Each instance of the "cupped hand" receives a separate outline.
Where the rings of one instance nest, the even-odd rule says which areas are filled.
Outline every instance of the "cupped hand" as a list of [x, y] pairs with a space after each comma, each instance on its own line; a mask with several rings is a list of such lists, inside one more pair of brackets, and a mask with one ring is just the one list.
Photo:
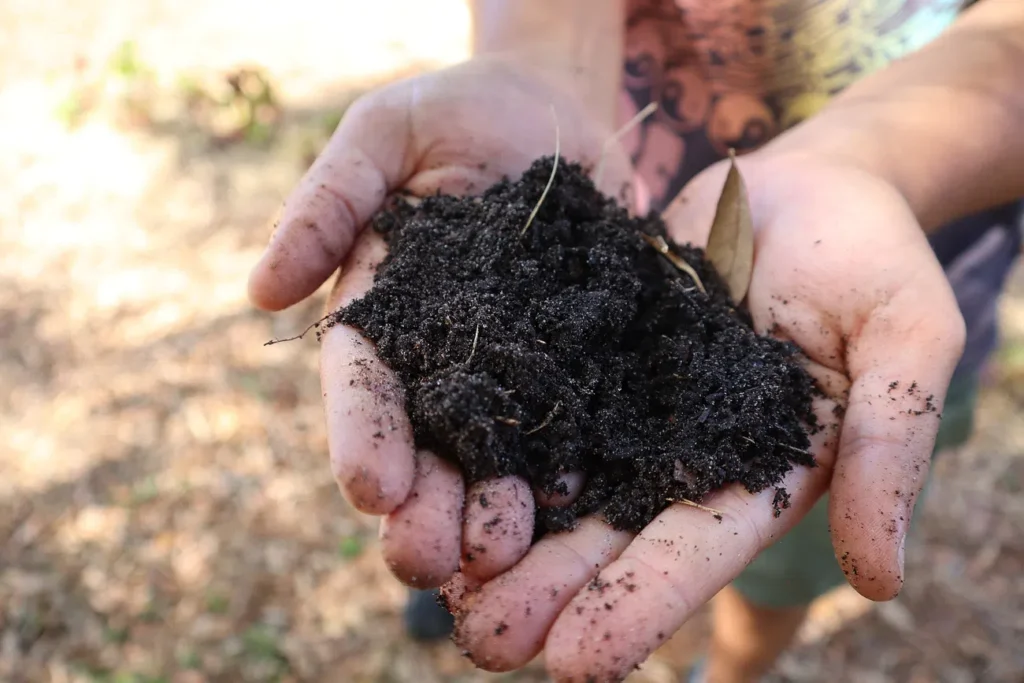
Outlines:
[[[527, 72], [508, 60], [492, 58], [400, 82], [369, 94], [352, 105], [326, 147], [288, 199], [271, 242], [250, 276], [249, 291], [253, 303], [267, 310], [281, 310], [309, 296], [340, 267], [342, 272], [328, 300], [329, 311], [345, 305], [370, 289], [375, 268], [386, 252], [380, 236], [362, 229], [392, 192], [423, 196], [436, 193], [469, 194], [480, 192], [505, 176], [517, 177], [538, 157], [554, 153], [556, 112], [562, 156], [590, 167], [597, 166], [610, 131], [599, 128], [561, 82]], [[376, 357], [372, 345], [350, 327], [329, 328], [322, 340], [321, 375], [332, 469], [342, 491], [353, 506], [366, 513], [385, 516], [381, 530], [383, 555], [395, 575], [411, 586], [426, 587], [442, 585], [461, 565], [466, 575], [484, 581], [513, 565], [527, 550], [532, 539], [535, 495], [523, 480], [510, 477], [477, 484], [467, 492], [458, 470], [429, 452], [416, 452], [398, 381]], [[604, 160], [603, 189], [615, 195], [631, 180], [628, 161], [614, 148]]]
[[[830, 523], [835, 553], [852, 586], [875, 601], [893, 598], [902, 587], [904, 542], [916, 496], [924, 483], [949, 380], [962, 350], [965, 329], [955, 299], [918, 223], [902, 197], [886, 182], [865, 172], [810, 154], [777, 154], [769, 148], [739, 160], [749, 191], [756, 236], [754, 269], [747, 302], [757, 328], [793, 341], [805, 351], [808, 367], [826, 394], [814, 407], [826, 429], [811, 438], [817, 468], [796, 468], [783, 483], [791, 495], [791, 507], [775, 517], [772, 487], [754, 496], [735, 486], [711, 495], [704, 503], [724, 513], [720, 522], [704, 511], [675, 503], [634, 538], [611, 528], [598, 517], [586, 519], [576, 530], [542, 538], [514, 568], [479, 587], [458, 577], [446, 590], [457, 615], [457, 639], [478, 665], [491, 670], [517, 669], [544, 649], [548, 669], [555, 681], [618, 681], [675, 632], [692, 613], [740, 573], [755, 556], [792, 527], [827, 490], [830, 494]], [[727, 168], [720, 163], [694, 179], [664, 214], [675, 240], [705, 243]]]

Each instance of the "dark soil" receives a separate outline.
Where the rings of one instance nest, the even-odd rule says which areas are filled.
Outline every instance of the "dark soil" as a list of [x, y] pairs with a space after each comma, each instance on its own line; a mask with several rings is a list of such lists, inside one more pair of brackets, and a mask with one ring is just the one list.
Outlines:
[[721, 281], [698, 248], [668, 244], [698, 271], [708, 295], [641, 238], [640, 233], [668, 238], [658, 217], [632, 218], [612, 200], [600, 194], [578, 166], [562, 163], [549, 193], [528, 231], [522, 231], [549, 178], [552, 158], [539, 160], [519, 181], [498, 183], [477, 200], [434, 196], [414, 208], [400, 201], [374, 220], [391, 248], [368, 295], [334, 314], [326, 324], [346, 323], [362, 330], [403, 383], [417, 445], [460, 464], [469, 483], [500, 475], [521, 475], [543, 490], [556, 491], [560, 473], [583, 470], [588, 478], [582, 495], [568, 509], [540, 511], [537, 531], [567, 529], [578, 516], [600, 510], [615, 527], [637, 531], [674, 500], [700, 501], [707, 493], [735, 481], [754, 492], [777, 484], [795, 464], [813, 466], [807, 433], [816, 424], [811, 409], [813, 381], [799, 364], [797, 347], [753, 333], [749, 314], [733, 305]]

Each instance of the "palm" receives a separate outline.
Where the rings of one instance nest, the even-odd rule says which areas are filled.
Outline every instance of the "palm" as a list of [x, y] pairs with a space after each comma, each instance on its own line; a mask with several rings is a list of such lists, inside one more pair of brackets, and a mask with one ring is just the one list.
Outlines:
[[[756, 235], [755, 263], [748, 304], [758, 329], [790, 339], [806, 350], [810, 368], [829, 397], [817, 400], [816, 413], [830, 427], [812, 438], [812, 449], [821, 467], [793, 471], [784, 483], [792, 495], [792, 509], [776, 519], [771, 503], [773, 489], [754, 496], [733, 488], [714, 495], [707, 504], [725, 513], [721, 524], [700, 510], [678, 505], [670, 507], [634, 540], [593, 518], [573, 532], [540, 541], [516, 567], [472, 594], [454, 590], [455, 604], [463, 609], [457, 636], [479, 664], [492, 670], [518, 667], [546, 646], [549, 669], [556, 680], [618, 680], [664, 640], [698, 607], [731, 581], [760, 550], [784, 533], [829, 489], [834, 543], [846, 567], [860, 567], [849, 578], [862, 593], [878, 600], [892, 597], [902, 584], [901, 543], [937, 427], [937, 417], [924, 411], [928, 396], [939, 406], [964, 333], [951, 292], [917, 224], [900, 198], [885, 184], [851, 170], [755, 156], [741, 165], [750, 188]], [[714, 168], [694, 181], [665, 215], [675, 238], [703, 244], [724, 175], [723, 168]], [[907, 388], [916, 381], [919, 391], [890, 393], [887, 388], [894, 381]], [[836, 404], [847, 406], [844, 421], [837, 418]]]

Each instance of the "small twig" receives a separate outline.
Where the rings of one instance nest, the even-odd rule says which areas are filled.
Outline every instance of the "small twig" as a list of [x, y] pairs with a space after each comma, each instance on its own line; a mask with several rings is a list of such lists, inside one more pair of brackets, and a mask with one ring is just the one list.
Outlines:
[[[796, 453], [810, 457], [814, 456], [809, 452], [789, 445], [784, 443], [777, 442], [777, 445], [781, 446]], [[757, 445], [757, 442], [753, 439], [745, 435], [741, 435], [740, 438], [752, 444]]]
[[673, 279], [671, 282], [672, 285], [681, 292], [685, 294], [689, 294], [695, 291], [699, 291], [697, 287], [686, 287], [682, 284], [681, 279]]
[[263, 346], [269, 346], [281, 343], [303, 339], [302, 338], [313, 329], [318, 327], [324, 321], [333, 316], [335, 312], [331, 312], [326, 315], [317, 321], [311, 324], [300, 334], [292, 337], [281, 339], [273, 339], [264, 343]]
[[556, 401], [555, 405], [542, 422], [541, 424], [525, 433], [527, 435], [531, 435], [546, 427], [550, 424], [559, 408], [560, 408], [561, 401]]
[[525, 235], [540, 209], [554, 181], [557, 172], [560, 155], [560, 129], [554, 105], [551, 105], [550, 111], [555, 124], [555, 151], [553, 161], [551, 174], [545, 187], [539, 199], [520, 234], [520, 239]]
[[697, 273], [687, 262], [677, 255], [670, 251], [668, 245], [661, 236], [653, 237], [644, 233], [640, 233], [640, 236], [651, 246], [669, 261], [675, 267], [679, 270], [687, 274], [694, 282], [701, 292], [707, 295], [707, 292], [700, 278]]
[[402, 198], [410, 207], [414, 208], [418, 208], [423, 201], [423, 198], [415, 195], [407, 194], [409, 195], [403, 195]]
[[471, 352], [465, 363], [468, 366], [474, 356], [477, 346], [479, 336], [480, 326], [478, 322], [476, 328], [472, 345]]
[[703, 511], [713, 515], [719, 522], [724, 518], [724, 513], [713, 508], [708, 507], [687, 499], [669, 499], [670, 502], [683, 504]]
[[618, 141], [632, 130], [655, 112], [658, 108], [659, 104], [655, 101], [650, 103], [640, 111], [607, 139], [603, 144], [601, 155], [594, 176], [594, 185], [599, 187], [603, 176], [603, 169], [607, 153], [611, 146]]
[[788, 445], [789, 444], [780, 443], [779, 445], [796, 453], [810, 457], [814, 455], [807, 451]]
[[494, 419], [499, 422], [503, 423], [510, 426], [518, 426], [521, 424], [520, 421], [515, 419], [501, 416], [495, 416]]

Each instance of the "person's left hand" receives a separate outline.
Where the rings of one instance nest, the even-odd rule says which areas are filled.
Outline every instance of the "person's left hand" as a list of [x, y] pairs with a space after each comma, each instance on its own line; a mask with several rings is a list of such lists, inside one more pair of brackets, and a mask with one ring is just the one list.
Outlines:
[[[835, 553], [854, 588], [873, 600], [894, 598], [903, 584], [903, 545], [917, 494], [924, 483], [949, 380], [963, 348], [964, 328], [952, 291], [915, 218], [900, 194], [878, 177], [812, 154], [780, 155], [767, 149], [739, 161], [749, 190], [756, 235], [755, 265], [747, 303], [759, 332], [770, 330], [799, 344], [827, 397], [816, 400], [816, 412], [828, 428], [811, 438], [818, 468], [796, 468], [781, 485], [790, 491], [792, 508], [773, 516], [773, 487], [754, 496], [732, 486], [703, 501], [724, 514], [721, 523], [704, 511], [674, 503], [636, 537], [611, 528], [597, 516], [584, 519], [576, 530], [542, 538], [514, 568], [479, 587], [459, 575], [445, 589], [457, 620], [456, 640], [480, 667], [494, 671], [518, 669], [545, 648], [547, 668], [555, 681], [619, 681], [674, 633], [693, 612], [736, 577], [757, 554], [790, 529], [827, 490], [830, 494], [830, 522]], [[704, 244], [727, 168], [720, 163], [696, 178], [665, 213], [675, 240]]]

